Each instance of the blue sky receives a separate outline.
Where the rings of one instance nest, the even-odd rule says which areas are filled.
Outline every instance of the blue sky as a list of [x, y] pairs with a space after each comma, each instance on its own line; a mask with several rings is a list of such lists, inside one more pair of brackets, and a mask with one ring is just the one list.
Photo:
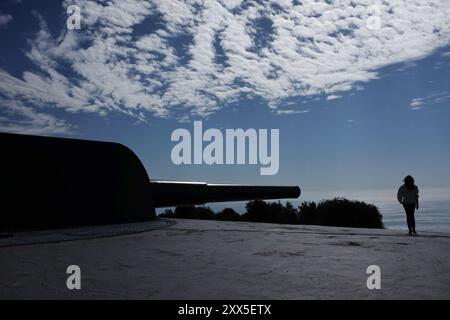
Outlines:
[[[141, 158], [151, 177], [158, 178], [230, 183], [276, 184], [297, 184], [306, 190], [349, 190], [396, 189], [406, 174], [414, 175], [419, 185], [426, 187], [450, 187], [450, 20], [450, 4], [445, 1], [264, 1], [48, 1], [4, 0], [0, 5], [0, 131], [71, 137], [122, 142], [133, 149]], [[171, 132], [180, 126], [192, 130], [193, 120], [203, 120], [203, 128], [280, 128], [280, 169], [276, 176], [260, 176], [258, 165], [173, 165], [169, 155], [174, 144], [170, 139]], [[81, 9], [81, 30], [66, 29], [66, 7], [76, 3]], [[369, 27], [369, 19], [380, 19], [379, 28]]]

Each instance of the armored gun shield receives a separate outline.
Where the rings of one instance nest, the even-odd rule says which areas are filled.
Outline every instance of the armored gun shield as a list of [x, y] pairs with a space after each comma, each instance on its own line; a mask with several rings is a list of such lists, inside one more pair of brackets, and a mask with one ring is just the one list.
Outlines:
[[191, 204], [203, 204], [209, 202], [296, 198], [301, 194], [298, 186], [288, 187], [210, 184], [199, 182], [186, 182], [151, 180], [140, 160], [129, 148], [117, 143], [0, 133], [0, 146], [2, 151], [0, 159], [0, 230], [35, 229], [125, 223], [156, 219], [155, 208]]

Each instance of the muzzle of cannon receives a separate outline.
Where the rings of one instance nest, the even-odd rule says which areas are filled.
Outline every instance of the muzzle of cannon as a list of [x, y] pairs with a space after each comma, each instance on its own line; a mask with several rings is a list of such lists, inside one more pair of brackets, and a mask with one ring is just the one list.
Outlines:
[[156, 218], [155, 208], [183, 205], [194, 205], [216, 202], [291, 198], [300, 197], [300, 188], [296, 186], [264, 186], [217, 184], [209, 184], [202, 182], [188, 182], [157, 180], [150, 180], [141, 161], [129, 148], [117, 143], [3, 133], [0, 133], [0, 146], [2, 151], [0, 157], [0, 230], [29, 230], [81, 226], [101, 225], [144, 221]]

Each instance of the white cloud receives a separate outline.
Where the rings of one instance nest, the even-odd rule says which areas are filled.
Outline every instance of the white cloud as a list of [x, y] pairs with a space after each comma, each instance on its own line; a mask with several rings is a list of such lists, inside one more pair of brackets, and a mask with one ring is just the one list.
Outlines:
[[[309, 0], [301, 1], [302, 5], [294, 5], [291, 1], [249, 2], [241, 7], [241, 1], [185, 0], [158, 0], [150, 1], [128, 0], [100, 1], [73, 0], [65, 1], [62, 12], [67, 4], [78, 4], [82, 10], [82, 30], [65, 31], [57, 38], [52, 37], [44, 22], [40, 21], [40, 30], [35, 38], [30, 40], [31, 47], [26, 56], [40, 71], [27, 71], [20, 77], [15, 77], [0, 69], [0, 103], [19, 102], [39, 113], [49, 112], [42, 106], [59, 108], [71, 113], [86, 112], [105, 114], [112, 112], [121, 112], [144, 121], [147, 115], [184, 120], [194, 117], [208, 117], [228, 103], [239, 101], [243, 96], [263, 98], [277, 115], [290, 110], [279, 111], [287, 98], [327, 94], [327, 100], [339, 97], [339, 93], [360, 87], [364, 83], [379, 77], [377, 69], [393, 63], [411, 63], [450, 43], [450, 6], [443, 0], [400, 0], [385, 2], [365, 0], [339, 0], [328, 3]], [[134, 32], [135, 28], [158, 14], [162, 20], [157, 31], [142, 34]], [[381, 26], [377, 31], [367, 27], [367, 20], [374, 15], [368, 7], [375, 4], [379, 7]], [[176, 38], [182, 35], [192, 36], [192, 42], [186, 44], [181, 55]], [[265, 21], [266, 28], [261, 29], [261, 21]]]
[[309, 109], [299, 110], [293, 109], [289, 109], [287, 110], [276, 110], [275, 113], [277, 115], [283, 115], [300, 114], [307, 113], [311, 110]]
[[330, 95], [326, 97], [327, 101], [334, 100], [342, 98], [342, 96], [338, 95]]
[[5, 14], [1, 12], [0, 13], [0, 27], [5, 26], [13, 20], [13, 17], [9, 14]]
[[411, 108], [412, 110], [416, 110], [421, 109], [424, 105], [433, 104], [438, 104], [443, 103], [449, 100], [450, 100], [450, 94], [446, 91], [443, 92], [433, 93], [424, 97], [420, 97], [412, 99], [410, 103]]
[[410, 105], [414, 111], [415, 110], [420, 109], [423, 104], [423, 100], [420, 98], [416, 98], [411, 101]]
[[39, 112], [32, 108], [27, 107], [16, 101], [11, 101], [3, 111], [7, 115], [14, 115], [14, 120], [7, 116], [0, 116], [0, 131], [5, 132], [15, 132], [27, 134], [49, 135], [52, 134], [70, 134], [74, 128], [63, 120], [60, 120], [50, 115]]

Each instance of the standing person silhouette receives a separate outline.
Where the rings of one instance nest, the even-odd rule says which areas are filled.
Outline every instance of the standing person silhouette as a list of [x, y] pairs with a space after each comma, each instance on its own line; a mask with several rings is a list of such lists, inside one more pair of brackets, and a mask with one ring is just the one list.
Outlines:
[[409, 175], [404, 178], [404, 184], [400, 187], [398, 191], [397, 196], [398, 201], [402, 204], [406, 213], [408, 229], [409, 229], [409, 235], [416, 235], [414, 211], [419, 209], [419, 191], [418, 187], [414, 183], [414, 178]]

